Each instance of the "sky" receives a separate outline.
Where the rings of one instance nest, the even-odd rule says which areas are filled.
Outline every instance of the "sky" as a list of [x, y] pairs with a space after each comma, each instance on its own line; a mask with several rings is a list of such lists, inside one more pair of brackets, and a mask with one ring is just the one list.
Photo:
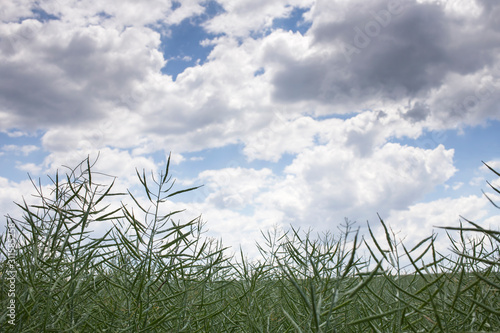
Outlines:
[[485, 182], [500, 183], [481, 161], [500, 171], [500, 3], [496, 0], [268, 0], [170, 1], [16, 0], [0, 2], [0, 214], [15, 216], [20, 213], [13, 202], [31, 201], [34, 190], [28, 175], [48, 186], [48, 177], [87, 158], [98, 159], [94, 170], [118, 177], [116, 188], [137, 190], [136, 168], [160, 172], [172, 153], [171, 173], [176, 179], [175, 189], [204, 185], [198, 190], [178, 196], [166, 204], [167, 210], [185, 209], [181, 218], [203, 217], [208, 235], [235, 249], [241, 246], [251, 252], [255, 241], [261, 241], [261, 231], [288, 227], [336, 232], [346, 218], [365, 232], [367, 221], [377, 229], [378, 213], [405, 242], [414, 243], [436, 232], [444, 244], [447, 240], [438, 226], [458, 226], [460, 215], [491, 229], [500, 227], [500, 215], [482, 194], [487, 191], [492, 199], [498, 199]]

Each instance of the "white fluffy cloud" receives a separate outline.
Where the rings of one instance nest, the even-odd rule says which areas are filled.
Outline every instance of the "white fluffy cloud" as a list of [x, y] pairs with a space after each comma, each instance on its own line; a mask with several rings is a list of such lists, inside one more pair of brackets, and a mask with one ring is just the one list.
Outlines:
[[[437, 248], [442, 253], [449, 249], [450, 244], [445, 232], [440, 228], [447, 227], [460, 227], [460, 220], [465, 227], [473, 227], [460, 217], [462, 217], [480, 225], [485, 228], [489, 228], [496, 230], [500, 225], [498, 217], [494, 217], [494, 213], [491, 208], [492, 207], [486, 198], [480, 196], [470, 195], [470, 196], [455, 198], [457, 199], [447, 198], [439, 199], [431, 202], [415, 204], [403, 210], [393, 210], [385, 220], [402, 239], [406, 238], [405, 245], [409, 248], [415, 246], [418, 241], [423, 239], [434, 233], [438, 234]], [[452, 231], [450, 235], [455, 235]], [[383, 232], [379, 229], [379, 233]]]
[[21, 0], [17, 1], [5, 1], [0, 4], [0, 20], [3, 22], [15, 21], [23, 17], [27, 17], [32, 14], [30, 8], [32, 1], [30, 0]]
[[200, 174], [199, 180], [207, 186], [201, 192], [198, 200], [215, 207], [226, 209], [243, 210], [250, 202], [260, 211], [272, 211], [276, 210], [281, 212], [279, 223], [307, 226], [323, 229], [340, 222], [346, 217], [361, 221], [372, 218], [376, 212], [386, 214], [392, 209], [405, 209], [416, 202], [435, 187], [446, 182], [456, 171], [453, 165], [453, 151], [440, 146], [432, 150], [410, 147], [387, 143], [377, 149], [371, 156], [355, 157], [353, 151], [349, 148], [331, 144], [317, 146], [298, 154], [291, 165], [286, 167], [284, 176], [272, 175], [268, 169], [256, 170], [246, 170], [238, 168], [205, 171]]
[[[106, 148], [100, 149], [74, 149], [71, 153], [63, 152], [55, 152], [48, 155], [43, 162], [44, 170], [47, 174], [54, 174], [57, 170], [63, 174], [69, 170], [68, 167], [73, 168], [88, 157], [90, 162], [95, 164], [95, 170], [104, 175], [102, 179], [108, 182], [110, 176], [117, 178], [117, 186], [122, 192], [128, 187], [137, 183], [136, 169], [142, 172], [143, 168], [148, 174], [152, 171], [155, 175], [159, 170], [159, 167], [166, 163], [166, 158], [157, 165], [152, 158], [139, 155], [137, 157], [125, 150]], [[96, 179], [100, 176], [96, 174]]]
[[[162, 55], [162, 40], [179, 22], [204, 14], [206, 1], [135, 1], [109, 2], [65, 0], [19, 1], [1, 3], [0, 7], [0, 131], [14, 133], [43, 131], [41, 146], [48, 153], [42, 164], [22, 163], [20, 169], [50, 173], [64, 165], [75, 165], [88, 155], [95, 156], [101, 151], [100, 170], [120, 178], [120, 189], [134, 183], [134, 167], [158, 170], [149, 154], [173, 152], [176, 165], [188, 162], [183, 154], [238, 143], [249, 162], [258, 160], [276, 163], [287, 153], [292, 162], [278, 170], [248, 168], [242, 165], [201, 172], [195, 180], [207, 183], [200, 201], [185, 204], [208, 217], [214, 233], [231, 231], [235, 240], [246, 232], [279, 223], [326, 228], [348, 217], [362, 221], [374, 218], [377, 211], [398, 223], [414, 215], [416, 223], [422, 223], [426, 209], [445, 219], [452, 215], [438, 214], [438, 205], [479, 204], [471, 197], [457, 201], [417, 204], [420, 199], [455, 175], [454, 149], [437, 144], [412, 147], [392, 141], [408, 138], [418, 140], [426, 130], [454, 129], [498, 118], [500, 63], [497, 53], [500, 39], [499, 4], [486, 0], [437, 2], [408, 0], [390, 7], [388, 1], [322, 1], [302, 0], [280, 1], [218, 1], [223, 11], [200, 24], [211, 34], [201, 44], [212, 48], [208, 58], [183, 71], [175, 79], [161, 72], [168, 60]], [[274, 19], [287, 17], [297, 7], [310, 9], [303, 17], [312, 25], [306, 34], [272, 28]], [[3, 179], [6, 188], [23, 187]], [[29, 154], [35, 147], [27, 145], [19, 151]], [[54, 19], [42, 18], [41, 10]], [[14, 146], [4, 145], [5, 154]], [[8, 200], [4, 190], [2, 202]]]
[[34, 145], [25, 145], [21, 146], [15, 145], [4, 145], [4, 146], [0, 148], [0, 150], [8, 152], [12, 152], [16, 154], [21, 154], [25, 156], [26, 156], [35, 151], [39, 150], [39, 147], [38, 147]]
[[256, 1], [246, 0], [223, 0], [218, 2], [226, 11], [222, 14], [217, 16], [205, 24], [205, 28], [212, 33], [223, 33], [231, 36], [242, 37], [248, 37], [251, 33], [259, 34], [264, 30], [271, 28], [274, 19], [279, 18], [286, 17], [290, 14], [294, 7], [306, 8], [311, 6], [314, 1], [308, 0], [288, 0], [272, 1], [260, 0]]
[[272, 175], [272, 171], [268, 169], [255, 170], [238, 167], [234, 168], [227, 168], [216, 170], [210, 170], [204, 171], [199, 174], [199, 180], [207, 185], [205, 186], [210, 189], [205, 201], [211, 204], [215, 207], [222, 209], [229, 208], [235, 210], [240, 210], [252, 205], [255, 201], [256, 195], [264, 190], [270, 183]]
[[[45, 141], [50, 147], [49, 139], [57, 135], [70, 136], [77, 133], [71, 140], [75, 144], [86, 140], [82, 132], [94, 132], [111, 120], [101, 144], [124, 148], [147, 145], [147, 152], [159, 146], [181, 152], [221, 146], [244, 141], [249, 158], [279, 159], [279, 155], [257, 152], [267, 145], [273, 153], [279, 145], [282, 152], [293, 153], [310, 146], [316, 130], [307, 125], [307, 132], [301, 132], [297, 126], [302, 114], [329, 115], [379, 109], [391, 116], [392, 127], [383, 131], [408, 130], [394, 135], [415, 137], [424, 129], [454, 128], [464, 123], [473, 125], [496, 115], [498, 83], [497, 58], [492, 54], [498, 35], [492, 30], [479, 43], [474, 32], [468, 30], [475, 22], [469, 22], [455, 31], [436, 20], [437, 36], [430, 35], [422, 19], [427, 13], [441, 18], [451, 25], [456, 23], [436, 4], [409, 2], [373, 40], [349, 65], [346, 61], [339, 42], [353, 42], [357, 26], [363, 28], [367, 22], [378, 22], [372, 12], [388, 11], [386, 2], [367, 3], [355, 2], [282, 2], [270, 4], [240, 1], [220, 4], [226, 11], [206, 22], [206, 29], [229, 17], [238, 18], [244, 31], [258, 30], [270, 24], [252, 23], [254, 19], [285, 17], [296, 6], [312, 8], [308, 15], [313, 27], [306, 35], [278, 30], [259, 37], [233, 38], [230, 32], [205, 43], [214, 47], [206, 63], [185, 70], [174, 81], [159, 71], [166, 62], [160, 51], [160, 34], [144, 25], [160, 21], [166, 26], [177, 23], [183, 18], [200, 14], [203, 7], [196, 1], [183, 3], [178, 9], [152, 1], [139, 5], [131, 2], [87, 5], [47, 1], [39, 4], [47, 13], [80, 20], [50, 20], [43, 23], [33, 19], [1, 25], [0, 31], [3, 35], [0, 72], [7, 83], [0, 87], [2, 130], [15, 127], [47, 130]], [[279, 138], [290, 128], [294, 133], [285, 144], [264, 140], [271, 123]], [[464, 47], [484, 50], [485, 59], [466, 60]], [[419, 42], [419, 49], [430, 51], [421, 57], [409, 56], [414, 47], [411, 41]], [[275, 112], [284, 113], [290, 124], [276, 125]], [[447, 57], [449, 65], [438, 70], [433, 67]], [[250, 8], [257, 12], [246, 17], [241, 12]], [[480, 29], [487, 31], [486, 25], [479, 25]]]
[[[259, 233], [276, 227], [285, 228], [291, 225], [305, 229], [311, 227], [318, 231], [333, 230], [347, 217], [363, 229], [362, 234], [366, 235], [365, 222], [369, 222], [378, 239], [385, 239], [384, 231], [378, 222], [377, 211], [395, 234], [396, 241], [403, 240], [408, 250], [420, 241], [434, 233], [438, 234], [437, 250], [443, 253], [448, 250], [449, 242], [446, 235], [439, 227], [458, 227], [460, 216], [495, 230], [500, 226], [500, 221], [493, 207], [484, 196], [471, 195], [454, 198], [447, 197], [426, 202], [418, 202], [419, 197], [429, 192], [429, 188], [444, 183], [455, 171], [451, 160], [453, 152], [447, 151], [441, 146], [433, 150], [425, 150], [388, 144], [371, 157], [355, 163], [345, 155], [347, 151], [328, 151], [326, 145], [307, 154], [299, 154], [284, 177], [276, 177], [267, 169], [260, 170], [233, 168], [203, 172], [197, 182], [202, 181], [207, 187], [197, 195], [195, 202], [180, 204], [187, 207], [190, 214], [202, 214], [204, 220], [208, 222], [211, 236], [222, 237], [227, 245], [237, 249], [240, 244], [251, 253], [255, 240], [261, 240]], [[242, 210], [248, 202], [252, 202], [254, 210], [249, 213]], [[500, 200], [499, 196], [493, 196], [493, 200]]]
[[[427, 150], [388, 143], [378, 149], [373, 155], [359, 158], [354, 156], [352, 150], [333, 146], [321, 146], [300, 154], [286, 170], [290, 177], [284, 183], [279, 194], [270, 196], [269, 201], [274, 202], [288, 212], [290, 221], [297, 217], [306, 224], [309, 218], [317, 219], [322, 217], [324, 221], [320, 225], [326, 226], [345, 216], [353, 219], [366, 220], [368, 212], [386, 213], [390, 207], [404, 208], [415, 202], [434, 187], [443, 183], [456, 172], [452, 161], [453, 151], [446, 151], [442, 145], [433, 150]], [[289, 203], [303, 201], [297, 205]]]
[[[38, 2], [38, 7], [49, 14], [60, 18], [61, 20], [78, 24], [101, 24], [119, 27], [130, 26], [141, 26], [158, 23], [164, 21], [169, 24], [176, 24], [180, 22], [184, 19], [201, 13], [205, 10], [201, 5], [204, 1], [194, 0], [190, 0], [179, 2], [175, 9], [173, 9], [173, 1], [151, 0], [137, 2], [132, 0], [103, 2], [99, 1], [92, 1], [82, 2], [74, 0], [47, 0]], [[33, 8], [38, 8], [33, 3]]]
[[34, 188], [32, 183], [28, 180], [17, 183], [10, 181], [4, 177], [0, 177], [0, 212], [2, 212], [1, 220], [0, 225], [2, 226], [2, 230], [5, 223], [5, 216], [8, 215], [12, 216], [14, 218], [20, 218], [22, 214], [20, 210], [15, 203], [23, 204], [23, 198], [29, 204], [34, 203], [34, 198], [30, 194], [34, 192]]

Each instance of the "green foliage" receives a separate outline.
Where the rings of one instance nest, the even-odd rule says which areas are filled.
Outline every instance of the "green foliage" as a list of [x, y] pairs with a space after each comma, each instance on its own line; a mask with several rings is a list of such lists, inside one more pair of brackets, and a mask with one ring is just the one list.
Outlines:
[[[173, 191], [174, 184], [169, 175], [169, 165], [156, 177], [136, 172], [148, 200], [142, 200], [131, 193], [113, 193], [114, 180], [109, 186], [97, 183], [88, 158], [61, 179], [58, 173], [52, 180], [51, 191], [44, 194], [42, 185], [34, 183], [38, 200], [35, 205], [19, 204], [24, 219], [6, 218], [13, 238], [4, 233], [0, 241], [0, 327], [7, 332], [378, 332], [492, 332], [500, 328], [500, 232], [483, 228], [476, 223], [463, 219], [466, 225], [446, 228], [452, 253], [445, 255], [436, 250], [436, 238], [433, 234], [410, 249], [400, 242], [380, 217], [380, 223], [385, 235], [379, 240], [369, 224], [367, 238], [362, 237], [348, 220], [336, 235], [329, 233], [317, 237], [293, 228], [286, 232], [270, 231], [263, 233], [263, 242], [257, 245], [261, 255], [259, 260], [249, 260], [241, 250], [239, 256], [229, 258], [221, 243], [203, 236], [203, 223], [199, 218], [184, 223], [173, 220], [180, 211], [164, 212], [169, 198], [197, 188]], [[8, 293], [11, 265], [15, 261], [16, 301], [15, 325], [9, 324]], [[9, 257], [8, 243], [15, 239], [17, 248], [15, 257]], [[99, 237], [92, 230], [104, 224], [112, 226]], [[133, 206], [114, 199], [126, 196], [131, 199]], [[364, 248], [369, 255], [360, 255]]]

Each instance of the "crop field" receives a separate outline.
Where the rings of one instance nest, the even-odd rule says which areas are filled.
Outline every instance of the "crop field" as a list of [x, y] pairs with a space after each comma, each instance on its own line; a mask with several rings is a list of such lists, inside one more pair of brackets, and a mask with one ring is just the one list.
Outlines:
[[[385, 229], [385, 237], [377, 239], [370, 225], [366, 235], [361, 235], [347, 220], [338, 231], [317, 236], [291, 227], [288, 231], [265, 231], [258, 247], [261, 257], [250, 259], [242, 252], [230, 257], [222, 243], [204, 236], [202, 218], [181, 222], [176, 221], [177, 210], [161, 215], [161, 207], [171, 197], [197, 188], [173, 191], [168, 164], [160, 175], [149, 179], [145, 173], [137, 173], [150, 206], [146, 206], [130, 192], [126, 193], [135, 204], [110, 208], [106, 201], [117, 197], [112, 185], [94, 183], [91, 163], [87, 160], [63, 176], [57, 175], [52, 178], [52, 192], [44, 192], [33, 182], [38, 192], [38, 204], [17, 204], [24, 217], [18, 220], [7, 215], [8, 230], [0, 239], [0, 328], [6, 332], [500, 332], [500, 231], [483, 229], [478, 223], [464, 219], [459, 226], [446, 228], [450, 252], [443, 255], [436, 250], [436, 239], [433, 234], [410, 248], [397, 239], [381, 217], [377, 223]], [[97, 237], [91, 232], [95, 224], [104, 221], [114, 226], [104, 235]], [[15, 312], [8, 306], [15, 303]]]

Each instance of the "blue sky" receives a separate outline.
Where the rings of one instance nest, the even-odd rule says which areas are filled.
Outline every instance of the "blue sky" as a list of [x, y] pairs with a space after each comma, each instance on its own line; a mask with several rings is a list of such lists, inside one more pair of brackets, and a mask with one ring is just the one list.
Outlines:
[[16, 215], [14, 203], [33, 192], [27, 176], [45, 179], [66, 165], [73, 166], [86, 157], [100, 155], [96, 169], [118, 177], [118, 188], [136, 188], [135, 168], [158, 171], [172, 152], [172, 171], [179, 186], [205, 185], [200, 190], [175, 199], [171, 207], [185, 208], [184, 219], [202, 214], [211, 236], [220, 237], [228, 246], [250, 248], [260, 236], [260, 229], [296, 227], [335, 231], [346, 217], [364, 226], [367, 220], [375, 224], [378, 213], [409, 242], [415, 242], [433, 232], [436, 225], [455, 225], [461, 215], [493, 228], [500, 226], [498, 215], [480, 192], [487, 189], [485, 180], [498, 182], [480, 161], [500, 170], [500, 51], [500, 5], [490, 0], [453, 0], [438, 2], [423, 0], [324, 1], [306, 0], [253, 1], [247, 0], [198, 1], [108, 1], [101, 3], [70, 0], [37, 2], [13, 1], [0, 4], [0, 213]]

